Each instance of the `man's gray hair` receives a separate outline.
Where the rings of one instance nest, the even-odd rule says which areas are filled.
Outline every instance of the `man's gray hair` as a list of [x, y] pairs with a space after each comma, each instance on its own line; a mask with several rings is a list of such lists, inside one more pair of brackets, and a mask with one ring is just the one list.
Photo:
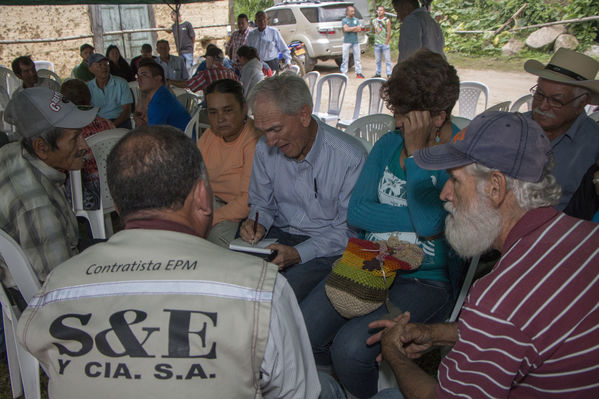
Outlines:
[[27, 151], [31, 155], [37, 157], [36, 153], [33, 146], [33, 142], [38, 138], [42, 139], [49, 144], [52, 149], [58, 149], [57, 142], [63, 133], [65, 129], [57, 127], [51, 127], [41, 132], [41, 133], [36, 136], [22, 137], [21, 144]]
[[[577, 98], [574, 102], [573, 107], [577, 107], [581, 105], [586, 105], [590, 99], [591, 94], [590, 90], [589, 90], [583, 87], [575, 86], [573, 88], [573, 97], [575, 98], [580, 96], [580, 98]], [[587, 94], [584, 97], [583, 94]]]
[[[537, 208], [556, 205], [559, 201], [562, 191], [561, 186], [557, 183], [555, 178], [551, 173], [554, 164], [553, 159], [545, 166], [545, 173], [543, 178], [537, 183], [525, 181], [513, 178], [504, 174], [506, 181], [507, 189], [513, 191], [517, 204], [523, 209], [528, 211]], [[484, 194], [484, 186], [488, 180], [492, 172], [497, 171], [496, 169], [492, 169], [478, 163], [474, 163], [467, 166], [468, 173], [477, 179], [477, 189], [479, 193]]]
[[312, 111], [313, 107], [312, 96], [304, 80], [291, 72], [285, 72], [285, 73], [265, 79], [254, 86], [248, 97], [248, 105], [253, 112], [255, 99], [259, 96], [265, 96], [276, 104], [281, 112], [287, 115], [294, 115], [298, 113], [303, 106], [308, 105]]

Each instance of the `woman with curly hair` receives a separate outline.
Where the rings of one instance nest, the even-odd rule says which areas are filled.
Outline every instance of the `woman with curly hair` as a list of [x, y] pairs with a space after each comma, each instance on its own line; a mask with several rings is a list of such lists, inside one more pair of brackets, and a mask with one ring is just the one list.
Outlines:
[[[394, 68], [391, 78], [383, 86], [381, 94], [394, 114], [397, 128], [379, 139], [371, 151], [353, 191], [348, 207], [348, 224], [364, 231], [367, 240], [387, 240], [392, 236], [419, 246], [424, 251], [424, 260], [418, 269], [411, 271], [399, 271], [389, 291], [389, 297], [392, 303], [403, 311], [410, 311], [412, 322], [442, 322], [448, 316], [452, 302], [452, 292], [448, 274], [448, 245], [443, 235], [446, 212], [439, 195], [448, 176], [446, 172], [428, 171], [419, 168], [411, 157], [417, 149], [448, 142], [460, 130], [451, 123], [450, 115], [459, 95], [459, 79], [455, 69], [439, 55], [427, 49], [421, 49]], [[348, 320], [336, 312], [326, 295], [323, 280], [301, 304], [316, 361], [320, 365], [331, 364], [340, 381], [351, 394], [359, 398], [372, 397], [377, 391], [378, 373], [377, 356], [381, 353], [380, 344], [367, 345], [366, 340], [372, 333], [367, 325], [386, 316], [387, 310], [384, 305], [367, 315]]]
[[135, 75], [129, 64], [121, 55], [120, 51], [116, 45], [109, 45], [106, 52], [106, 57], [109, 61], [110, 69], [110, 74], [114, 76], [118, 76], [130, 82], [135, 80]]

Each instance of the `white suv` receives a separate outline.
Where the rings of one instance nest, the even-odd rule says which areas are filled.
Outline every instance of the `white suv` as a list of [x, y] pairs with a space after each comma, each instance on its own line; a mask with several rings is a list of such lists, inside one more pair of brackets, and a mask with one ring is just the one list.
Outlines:
[[[342, 58], [343, 30], [341, 24], [341, 20], [346, 17], [346, 9], [352, 2], [342, 2], [329, 1], [325, 2], [311, 1], [302, 1], [298, 2], [283, 2], [265, 10], [269, 20], [269, 25], [279, 30], [286, 43], [299, 42], [304, 44], [306, 52], [303, 56], [305, 72], [312, 70], [317, 60], [327, 60], [333, 57], [339, 66]], [[363, 52], [368, 39], [367, 34], [370, 30], [369, 20], [364, 20], [356, 7], [355, 17], [359, 19], [362, 30], [357, 36]]]

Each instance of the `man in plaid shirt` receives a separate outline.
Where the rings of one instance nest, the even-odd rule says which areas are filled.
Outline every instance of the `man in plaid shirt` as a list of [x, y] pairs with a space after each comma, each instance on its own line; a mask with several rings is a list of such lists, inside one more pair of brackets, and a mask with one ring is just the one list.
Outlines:
[[242, 46], [246, 45], [248, 36], [250, 31], [249, 27], [248, 16], [245, 14], [239, 14], [237, 20], [238, 30], [233, 32], [230, 40], [226, 45], [225, 50], [226, 54], [229, 58], [233, 62], [234, 68], [238, 69], [240, 67], [237, 54], [237, 50]]
[[[82, 110], [60, 94], [47, 88], [30, 88], [17, 93], [7, 105], [4, 118], [7, 122], [16, 125], [20, 141], [7, 144], [0, 149], [0, 190], [2, 197], [0, 204], [0, 228], [12, 237], [21, 247], [31, 263], [38, 279], [42, 282], [53, 268], [78, 253], [78, 227], [76, 218], [65, 196], [64, 187], [67, 170], [81, 170], [88, 147], [81, 134], [81, 129], [94, 121], [98, 108]], [[5, 286], [13, 289], [15, 285], [0, 255], [0, 273]], [[14, 300], [18, 301], [17, 290], [9, 290]]]
[[223, 79], [232, 79], [237, 81], [238, 78], [234, 71], [225, 67], [222, 63], [224, 57], [222, 50], [215, 46], [211, 46], [206, 53], [206, 63], [207, 69], [198, 73], [193, 77], [187, 81], [188, 88], [194, 92], [202, 90], [209, 86], [212, 82]]

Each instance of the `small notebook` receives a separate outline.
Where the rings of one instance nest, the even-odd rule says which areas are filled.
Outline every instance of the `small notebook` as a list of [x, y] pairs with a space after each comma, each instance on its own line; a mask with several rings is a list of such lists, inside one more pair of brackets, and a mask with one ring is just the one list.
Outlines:
[[275, 239], [264, 239], [258, 242], [253, 246], [249, 243], [245, 241], [240, 238], [238, 238], [230, 242], [229, 247], [232, 250], [246, 252], [262, 254], [271, 254], [272, 250], [266, 247], [275, 243], [279, 240]]

